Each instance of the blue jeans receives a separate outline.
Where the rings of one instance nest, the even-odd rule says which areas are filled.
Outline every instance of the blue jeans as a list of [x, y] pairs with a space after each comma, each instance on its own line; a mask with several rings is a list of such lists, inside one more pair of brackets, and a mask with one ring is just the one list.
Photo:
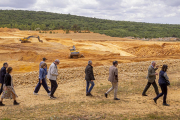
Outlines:
[[[87, 83], [86, 89], [86, 93], [90, 93], [92, 90], [94, 86], [95, 85], [93, 81], [86, 81]], [[90, 90], [89, 88], [89, 84], [91, 84]]]
[[46, 83], [45, 79], [42, 79], [42, 83], [40, 83], [40, 78], [39, 81], [36, 87], [34, 92], [37, 93], [38, 93], [38, 92], [42, 84], [47, 93], [51, 93], [50, 92], [48, 89], [47, 83]]

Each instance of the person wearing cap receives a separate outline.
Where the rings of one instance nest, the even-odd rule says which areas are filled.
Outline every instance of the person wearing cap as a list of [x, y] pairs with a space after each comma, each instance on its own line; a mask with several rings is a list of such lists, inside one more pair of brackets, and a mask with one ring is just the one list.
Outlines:
[[119, 62], [115, 61], [113, 63], [113, 67], [112, 65], [109, 69], [109, 77], [108, 82], [109, 80], [112, 84], [112, 86], [105, 94], [106, 99], [108, 95], [114, 88], [114, 100], [119, 100], [121, 99], [117, 98], [118, 84], [118, 68], [117, 67], [118, 63]]
[[51, 83], [51, 92], [50, 97], [51, 99], [55, 99], [57, 97], [54, 97], [54, 94], [58, 86], [57, 82], [56, 82], [58, 74], [57, 64], [58, 66], [60, 62], [57, 58], [57, 60], [54, 61], [56, 62], [54, 62], [50, 65], [49, 70], [47, 76], [48, 80], [49, 79]]
[[[46, 62], [47, 59], [45, 58], [42, 59], [44, 60], [40, 62], [39, 67], [39, 71], [40, 69], [42, 64]], [[47, 65], [45, 69], [44, 67], [45, 73], [47, 76]], [[45, 78], [46, 83], [47, 83], [47, 79]], [[48, 88], [49, 89], [50, 89], [49, 85]]]
[[[93, 81], [95, 80], [93, 72], [92, 61], [90, 60], [89, 59], [88, 64], [86, 67], [85, 72], [85, 79], [87, 84], [86, 89], [86, 96], [92, 96], [91, 92], [94, 86], [95, 85]], [[89, 89], [89, 84], [91, 84], [91, 86]]]
[[6, 74], [6, 70], [8, 66], [8, 63], [4, 63], [3, 66], [0, 71], [0, 86], [1, 84], [0, 89], [0, 96], [3, 91], [3, 89], [4, 79]]

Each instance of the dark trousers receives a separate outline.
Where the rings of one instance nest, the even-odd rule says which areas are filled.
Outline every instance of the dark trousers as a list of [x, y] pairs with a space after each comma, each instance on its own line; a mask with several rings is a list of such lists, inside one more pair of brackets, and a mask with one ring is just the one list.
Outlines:
[[39, 81], [36, 87], [34, 92], [37, 93], [38, 93], [38, 92], [42, 84], [44, 88], [47, 92], [47, 93], [51, 93], [50, 92], [48, 89], [47, 83], [46, 83], [45, 79], [42, 79], [42, 83], [40, 83], [40, 78]]
[[3, 91], [3, 86], [4, 82], [2, 82], [0, 88], [0, 96]]
[[58, 86], [58, 85], [56, 81], [57, 80], [50, 80], [51, 84], [51, 96], [53, 96]]
[[165, 84], [161, 84], [160, 86], [162, 91], [163, 92], [158, 95], [156, 96], [158, 97], [154, 98], [156, 100], [160, 97], [164, 95], [163, 99], [163, 103], [166, 104], [167, 92], [167, 85]]
[[[90, 93], [92, 90], [94, 86], [95, 85], [93, 81], [86, 81], [87, 83], [86, 89], [86, 93]], [[91, 84], [91, 87], [89, 89], [89, 84]]]
[[145, 95], [147, 90], [148, 90], [151, 85], [152, 84], [154, 88], [157, 95], [159, 95], [159, 92], [158, 87], [155, 81], [152, 83], [148, 82], [142, 94]]

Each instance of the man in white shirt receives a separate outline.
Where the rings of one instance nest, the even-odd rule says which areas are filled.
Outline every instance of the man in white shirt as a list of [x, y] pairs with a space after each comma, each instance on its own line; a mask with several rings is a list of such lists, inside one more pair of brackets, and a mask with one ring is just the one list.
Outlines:
[[47, 76], [48, 80], [49, 79], [51, 83], [51, 92], [50, 97], [51, 99], [55, 99], [57, 97], [54, 97], [54, 94], [58, 86], [57, 82], [56, 82], [58, 74], [57, 64], [58, 66], [60, 62], [57, 58], [57, 60], [54, 61], [56, 62], [54, 62], [50, 65], [49, 70]]

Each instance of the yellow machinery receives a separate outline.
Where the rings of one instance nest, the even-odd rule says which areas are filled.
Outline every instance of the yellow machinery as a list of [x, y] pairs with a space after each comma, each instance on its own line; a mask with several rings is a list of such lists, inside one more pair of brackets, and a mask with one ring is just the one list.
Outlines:
[[73, 44], [73, 49], [70, 49], [71, 54], [70, 52], [70, 58], [80, 58], [85, 56], [81, 55], [80, 56], [79, 50], [78, 52]]
[[30, 41], [27, 41], [31, 38], [38, 38], [39, 42], [43, 43], [43, 41], [39, 39], [41, 38], [38, 36], [29, 36], [27, 37], [23, 37], [25, 38], [18, 40], [22, 42], [20, 43], [30, 43]]

